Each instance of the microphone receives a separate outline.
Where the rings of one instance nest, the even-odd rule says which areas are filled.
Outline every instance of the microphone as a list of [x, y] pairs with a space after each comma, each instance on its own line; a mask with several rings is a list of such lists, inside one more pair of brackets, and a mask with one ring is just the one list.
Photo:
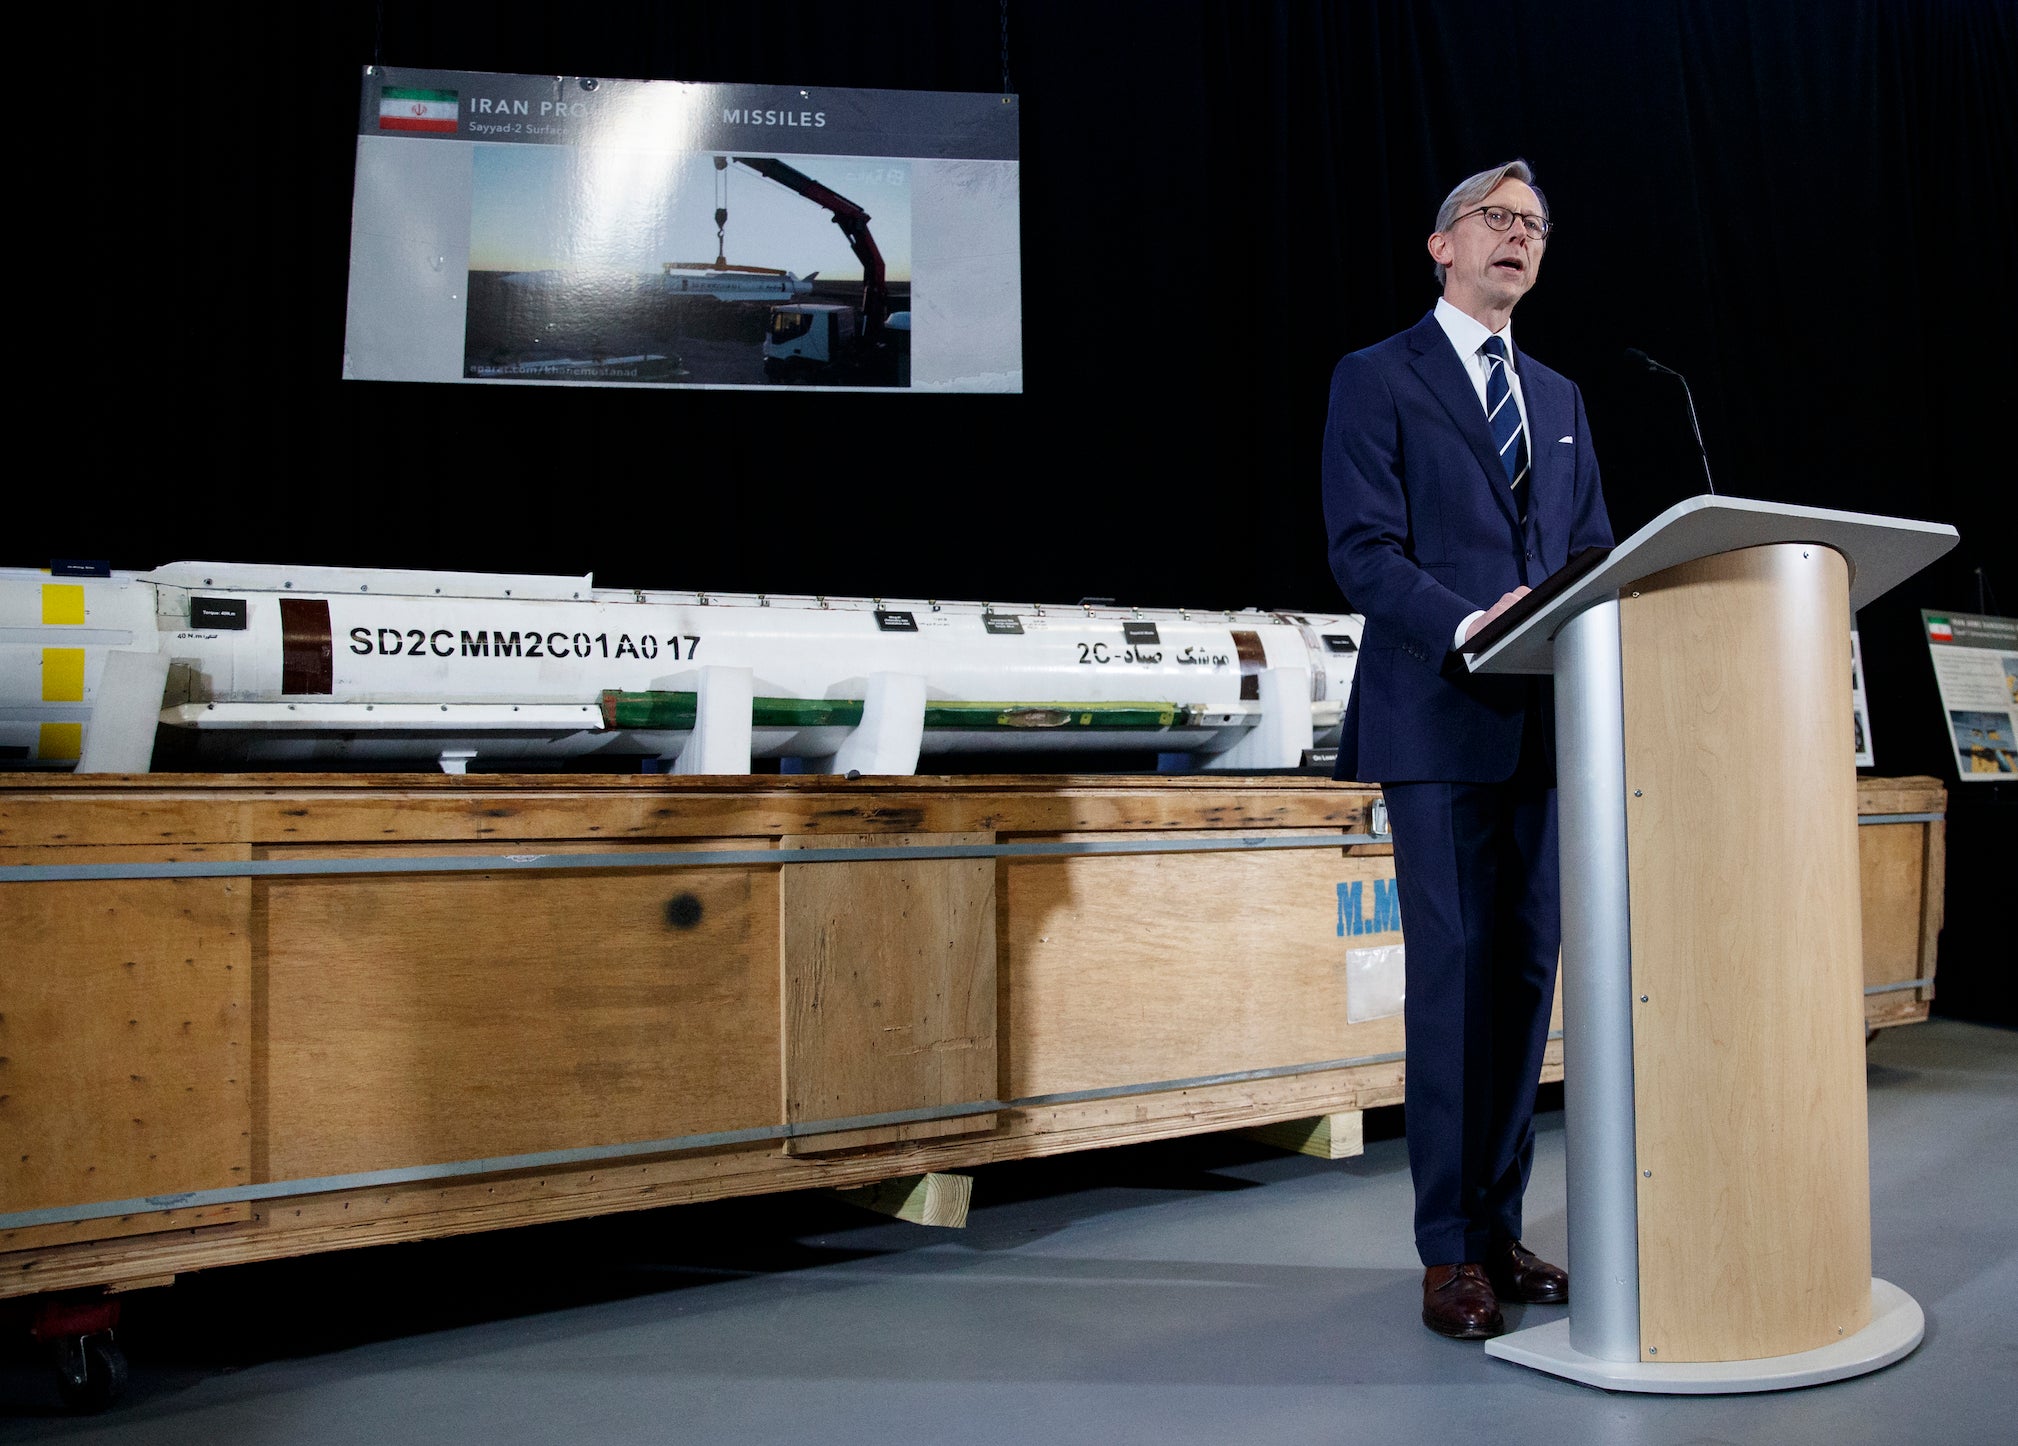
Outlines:
[[1682, 384], [1688, 408], [1693, 437], [1697, 445], [1708, 491], [1711, 495], [1715, 495], [1706, 449], [1686, 378], [1679, 372], [1660, 363], [1639, 348], [1627, 348], [1624, 353], [1625, 358], [1648, 371], [1672, 376]]

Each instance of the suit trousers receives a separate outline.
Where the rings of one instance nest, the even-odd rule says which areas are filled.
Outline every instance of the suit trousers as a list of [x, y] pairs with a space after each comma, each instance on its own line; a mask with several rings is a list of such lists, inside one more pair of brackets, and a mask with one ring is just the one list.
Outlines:
[[1561, 935], [1556, 796], [1552, 774], [1529, 742], [1546, 733], [1529, 714], [1520, 764], [1510, 781], [1493, 784], [1424, 782], [1385, 785], [1405, 946], [1406, 1132], [1415, 1197], [1415, 1240], [1424, 1265], [1483, 1260], [1489, 1243], [1521, 1236], [1523, 1199], [1534, 1151], [1533, 1109], [1552, 1008]]

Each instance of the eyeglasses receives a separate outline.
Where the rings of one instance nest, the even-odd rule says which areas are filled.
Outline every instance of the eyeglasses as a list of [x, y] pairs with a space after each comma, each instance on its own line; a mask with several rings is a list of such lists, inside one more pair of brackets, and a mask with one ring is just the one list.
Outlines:
[[1542, 241], [1547, 239], [1553, 228], [1552, 222], [1546, 217], [1526, 214], [1497, 207], [1482, 207], [1462, 214], [1457, 220], [1472, 215], [1481, 215], [1490, 229], [1502, 232], [1508, 231], [1516, 219], [1521, 222], [1528, 237], [1533, 240]]

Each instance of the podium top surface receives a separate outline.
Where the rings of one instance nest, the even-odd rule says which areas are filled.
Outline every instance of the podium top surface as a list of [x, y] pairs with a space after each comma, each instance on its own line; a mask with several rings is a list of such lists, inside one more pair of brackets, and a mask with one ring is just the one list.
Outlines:
[[1519, 624], [1494, 646], [1469, 660], [1471, 672], [1545, 675], [1554, 671], [1553, 638], [1567, 621], [1590, 606], [1611, 599], [1630, 583], [1699, 558], [1749, 547], [1782, 543], [1812, 543], [1832, 548], [1845, 556], [1850, 576], [1849, 604], [1853, 613], [1948, 552], [1960, 539], [1955, 527], [1945, 524], [1705, 494], [1678, 503], [1639, 529], [1585, 577]]

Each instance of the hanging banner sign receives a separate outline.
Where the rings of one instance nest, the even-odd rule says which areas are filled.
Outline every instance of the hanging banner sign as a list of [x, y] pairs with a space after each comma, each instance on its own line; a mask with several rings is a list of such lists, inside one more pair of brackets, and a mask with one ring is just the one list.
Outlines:
[[1954, 746], [1959, 782], [2010, 781], [2018, 772], [2018, 618], [1923, 610], [1922, 617], [1948, 732]]
[[351, 379], [474, 383], [1020, 392], [1022, 385], [1018, 130], [1016, 98], [996, 94], [810, 89], [366, 67], [360, 108], [344, 374]]

